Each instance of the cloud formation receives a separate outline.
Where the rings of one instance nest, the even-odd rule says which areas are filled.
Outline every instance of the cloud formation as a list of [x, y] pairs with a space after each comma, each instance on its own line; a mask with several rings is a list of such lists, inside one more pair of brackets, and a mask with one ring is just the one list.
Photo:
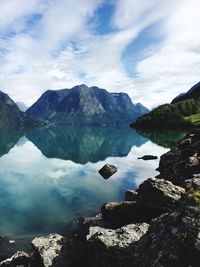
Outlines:
[[[96, 85], [111, 91], [123, 91], [129, 93], [135, 103], [140, 101], [149, 107], [153, 107], [164, 102], [169, 102], [178, 94], [186, 90], [199, 81], [200, 49], [200, 39], [198, 27], [200, 20], [198, 13], [199, 0], [169, 0], [164, 2], [157, 0], [117, 0], [113, 1], [97, 0], [46, 0], [42, 1], [36, 0], [1, 0], [0, 5], [0, 56], [1, 60], [0, 77], [0, 88], [7, 93], [15, 100], [24, 102], [30, 106], [46, 89], [68, 88], [83, 83], [90, 85]], [[141, 43], [146, 29], [150, 29], [150, 34], [156, 41], [146, 41], [136, 46], [137, 41]], [[132, 76], [128, 71], [124, 59], [137, 58], [132, 67]], [[103, 17], [104, 13], [100, 12], [102, 8], [110, 15], [107, 20]], [[108, 29], [103, 34], [100, 30], [101, 28]], [[133, 49], [126, 50], [131, 44]]]

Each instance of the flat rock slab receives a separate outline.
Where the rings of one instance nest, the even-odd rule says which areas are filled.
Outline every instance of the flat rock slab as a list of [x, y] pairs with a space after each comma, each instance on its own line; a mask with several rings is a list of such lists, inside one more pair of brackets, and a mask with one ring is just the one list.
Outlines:
[[113, 174], [117, 172], [117, 168], [115, 166], [108, 164], [106, 164], [98, 171], [101, 176], [105, 179], [106, 179], [110, 178]]
[[147, 232], [149, 225], [145, 223], [139, 224], [130, 224], [115, 230], [102, 228], [103, 227], [91, 227], [88, 235], [87, 236], [87, 242], [90, 249], [90, 253], [91, 257], [90, 258], [91, 262], [90, 266], [95, 267], [135, 267], [134, 262], [134, 258], [132, 257], [135, 244], [140, 240], [143, 235]]

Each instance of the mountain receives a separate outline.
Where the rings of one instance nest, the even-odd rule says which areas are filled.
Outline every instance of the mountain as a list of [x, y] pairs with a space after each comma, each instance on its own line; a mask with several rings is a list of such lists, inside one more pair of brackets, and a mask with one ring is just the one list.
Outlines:
[[20, 111], [20, 110], [16, 104], [8, 95], [1, 91], [0, 92], [0, 129], [16, 129], [22, 127], [33, 127], [41, 125], [41, 122], [37, 120], [34, 118], [32, 118], [24, 113]]
[[128, 127], [76, 127], [62, 126], [58, 126], [53, 126], [46, 128], [45, 127], [29, 132], [26, 136], [46, 157], [51, 158], [57, 158], [66, 160], [70, 160], [77, 163], [81, 164], [85, 164], [89, 162], [95, 163], [104, 160], [109, 157], [124, 157], [128, 155], [130, 151], [133, 146], [139, 147], [149, 140], [139, 135], [134, 131]]
[[133, 104], [129, 96], [124, 93], [110, 93], [104, 89], [101, 89], [95, 86], [91, 87], [84, 85], [79, 85], [70, 89], [50, 90], [46, 91], [25, 113], [37, 118], [41, 118], [55, 124], [76, 125], [126, 125], [135, 120], [144, 113], [140, 113], [138, 106]]
[[130, 125], [133, 127], [142, 128], [161, 128], [159, 129], [166, 128], [191, 128], [200, 123], [200, 82], [191, 88], [188, 92], [181, 94], [174, 99], [171, 104], [165, 104], [158, 107], [154, 109], [149, 113], [140, 117], [134, 122]]
[[135, 110], [139, 115], [140, 113], [140, 117], [142, 113], [142, 115], [149, 113], [151, 111], [149, 109], [144, 106], [140, 103], [137, 103], [135, 106]]
[[196, 84], [190, 89], [190, 90], [185, 93], [180, 94], [180, 95], [173, 99], [172, 103], [175, 103], [189, 99], [198, 98], [200, 98], [200, 82]]
[[20, 111], [24, 112], [29, 108], [22, 102], [16, 102], [16, 104], [20, 110]]

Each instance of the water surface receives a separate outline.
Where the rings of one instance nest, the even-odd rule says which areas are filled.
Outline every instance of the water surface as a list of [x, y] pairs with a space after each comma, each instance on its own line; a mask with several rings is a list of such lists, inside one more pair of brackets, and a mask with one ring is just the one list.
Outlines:
[[[153, 177], [158, 174], [155, 170], [158, 166], [158, 160], [150, 161], [146, 161], [138, 160], [137, 158], [146, 154], [151, 154], [159, 156], [167, 151], [168, 149], [154, 143], [144, 136], [137, 134], [134, 130], [127, 128], [118, 129], [112, 128], [82, 128], [78, 129], [70, 128], [52, 127], [50, 128], [38, 129], [24, 135], [20, 132], [0, 133], [1, 140], [0, 145], [0, 208], [1, 219], [0, 222], [0, 235], [5, 236], [20, 237], [42, 235], [52, 232], [57, 232], [63, 234], [67, 234], [72, 231], [75, 226], [78, 217], [84, 215], [93, 215], [99, 212], [101, 205], [108, 201], [124, 200], [124, 194], [127, 188], [135, 189], [141, 182], [149, 177]], [[97, 172], [106, 162], [114, 165], [118, 168], [118, 172], [109, 179], [105, 181]]]

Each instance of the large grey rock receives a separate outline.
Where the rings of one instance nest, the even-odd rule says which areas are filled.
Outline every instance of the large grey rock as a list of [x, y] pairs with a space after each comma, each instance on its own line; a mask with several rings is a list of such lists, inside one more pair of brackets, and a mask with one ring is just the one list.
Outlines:
[[178, 210], [166, 215], [162, 216], [154, 221], [150, 227], [148, 232], [139, 240], [137, 244], [132, 251], [134, 255], [134, 264], [131, 266], [154, 267], [162, 266], [169, 267], [189, 267], [187, 266], [195, 267], [199, 267], [200, 257], [200, 207], [187, 207], [182, 210]]
[[50, 235], [43, 237], [38, 237], [34, 239], [31, 243], [34, 250], [34, 255], [36, 259], [40, 263], [42, 267], [77, 267], [81, 266], [82, 263], [84, 267], [84, 263], [87, 257], [85, 258], [86, 254], [85, 252], [85, 248], [82, 243], [75, 240], [71, 240], [67, 239], [60, 235], [56, 234], [50, 234]]
[[155, 179], [149, 178], [142, 183], [137, 190], [138, 196], [137, 195], [137, 200], [141, 203], [147, 206], [164, 209], [168, 210], [175, 207], [179, 202], [182, 196], [185, 192], [185, 189], [179, 186], [174, 185], [170, 182], [166, 180], [162, 179]]
[[117, 172], [117, 168], [114, 166], [110, 164], [106, 164], [98, 171], [101, 176], [105, 179], [106, 179], [110, 178], [113, 174]]
[[105, 267], [132, 266], [132, 252], [129, 248], [137, 241], [147, 232], [149, 225], [145, 223], [139, 224], [131, 224], [115, 230], [110, 229], [106, 229], [99, 227], [91, 227], [89, 233], [87, 237], [88, 243], [90, 247], [91, 259], [91, 267]]
[[12, 257], [5, 260], [0, 263], [0, 267], [30, 267], [34, 266], [30, 257], [28, 254], [22, 251], [19, 251], [15, 253]]
[[185, 185], [185, 180], [193, 178], [194, 175], [200, 174], [200, 156], [199, 158], [200, 152], [200, 129], [196, 128], [191, 132], [186, 135], [184, 139], [177, 144], [168, 152], [162, 155], [160, 161], [158, 169], [160, 173], [160, 177], [173, 182], [174, 184], [181, 185]]

